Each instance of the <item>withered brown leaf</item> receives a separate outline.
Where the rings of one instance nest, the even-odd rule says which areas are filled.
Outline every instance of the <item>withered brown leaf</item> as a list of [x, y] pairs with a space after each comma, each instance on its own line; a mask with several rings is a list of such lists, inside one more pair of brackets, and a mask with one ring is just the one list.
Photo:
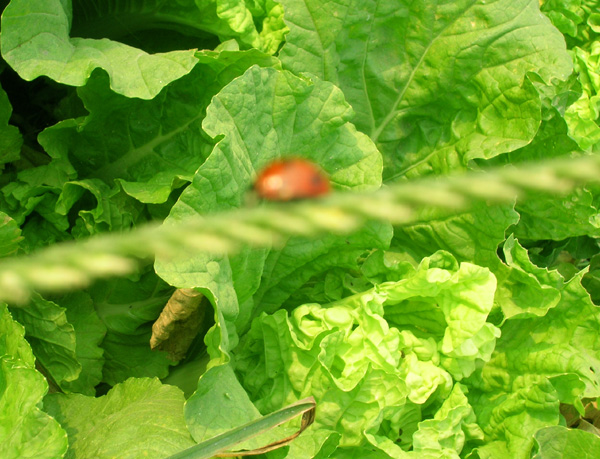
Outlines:
[[170, 298], [160, 315], [152, 326], [152, 335], [150, 341], [151, 350], [162, 350], [167, 352], [170, 359], [174, 361], [179, 361], [184, 358], [186, 353], [192, 342], [199, 332], [204, 318], [206, 302], [202, 302], [204, 295], [194, 289], [177, 289]]

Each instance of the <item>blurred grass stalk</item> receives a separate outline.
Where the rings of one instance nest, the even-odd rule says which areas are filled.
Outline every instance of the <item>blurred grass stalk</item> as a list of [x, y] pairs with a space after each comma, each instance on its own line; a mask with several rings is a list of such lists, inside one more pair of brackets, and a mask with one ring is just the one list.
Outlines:
[[490, 204], [510, 203], [517, 199], [525, 199], [530, 191], [562, 195], [579, 186], [600, 181], [600, 155], [587, 155], [576, 158], [554, 160], [468, 173], [392, 183], [374, 192], [336, 192], [322, 199], [284, 203], [264, 203], [259, 206], [206, 215], [164, 225], [153, 223], [122, 233], [110, 233], [72, 242], [58, 243], [29, 255], [10, 257], [0, 260], [0, 300], [16, 305], [26, 303], [32, 290], [57, 291], [85, 287], [96, 278], [125, 275], [134, 271], [141, 261], [150, 261], [156, 256], [166, 259], [202, 252], [225, 254], [234, 252], [244, 245], [280, 247], [289, 236], [315, 237], [323, 233], [348, 234], [369, 220], [384, 220], [396, 225], [405, 225], [415, 222], [423, 208], [435, 208], [453, 213], [465, 212], [474, 203], [484, 201]]

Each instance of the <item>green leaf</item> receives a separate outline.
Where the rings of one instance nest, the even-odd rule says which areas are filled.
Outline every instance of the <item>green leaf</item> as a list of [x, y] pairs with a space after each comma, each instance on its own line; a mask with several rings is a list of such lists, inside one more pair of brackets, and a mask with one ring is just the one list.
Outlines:
[[479, 423], [485, 434], [485, 444], [475, 449], [481, 459], [491, 459], [501, 457], [510, 457], [516, 459], [524, 459], [529, 458], [534, 442], [533, 434], [543, 427], [559, 424], [559, 402], [552, 384], [543, 378], [532, 378], [528, 381], [515, 382], [512, 386], [504, 386], [503, 390], [493, 393], [482, 393], [478, 391], [470, 391], [469, 397]]
[[[422, 212], [428, 221], [414, 225], [397, 228], [394, 235], [393, 247], [397, 251], [410, 254], [414, 259], [418, 260], [436, 249], [442, 249], [450, 252], [460, 260], [472, 260], [478, 265], [488, 267], [495, 275], [498, 281], [498, 286], [495, 296], [495, 302], [501, 309], [505, 317], [525, 313], [544, 315], [547, 310], [556, 305], [560, 296], [558, 289], [562, 284], [562, 277], [557, 273], [550, 273], [545, 269], [538, 268], [530, 261], [527, 253], [511, 235], [504, 244], [504, 257], [507, 263], [502, 263], [497, 254], [497, 248], [505, 238], [505, 231], [519, 221], [518, 216], [511, 206], [488, 206], [480, 203], [469, 213], [449, 217], [433, 218], [436, 214], [431, 212]], [[539, 216], [531, 215], [531, 223], [534, 228], [543, 228], [544, 223], [540, 221]], [[549, 203], [551, 199], [541, 198]], [[536, 203], [541, 201], [531, 200]]]
[[384, 178], [389, 179], [403, 175], [413, 176], [465, 168], [469, 160], [476, 158], [490, 158], [526, 145], [534, 136], [541, 120], [539, 96], [526, 78], [528, 72], [538, 73], [546, 83], [553, 78], [566, 78], [571, 71], [572, 65], [561, 35], [540, 12], [538, 0], [475, 2], [468, 0], [449, 3], [425, 2], [359, 1], [347, 0], [325, 4], [315, 0], [282, 0], [290, 32], [280, 55], [284, 67], [296, 73], [310, 72], [339, 86], [356, 112], [355, 124], [359, 130], [368, 134], [382, 151], [385, 163]]
[[[171, 212], [168, 222], [177, 221], [187, 216], [214, 212], [242, 206], [259, 170], [276, 158], [290, 156], [307, 158], [320, 165], [330, 177], [334, 187], [345, 189], [371, 189], [380, 186], [381, 156], [367, 137], [357, 131], [349, 122], [352, 112], [339, 90], [329, 83], [296, 77], [288, 72], [254, 66], [224, 88], [213, 99], [203, 123], [204, 130], [213, 137], [223, 136], [208, 159], [198, 170], [191, 185], [185, 190]], [[216, 308], [221, 340], [233, 340], [230, 345], [235, 346], [234, 332], [228, 332], [226, 322], [235, 320], [242, 306], [244, 316], [239, 321], [240, 326], [247, 326], [253, 305], [251, 296], [258, 290], [268, 249], [243, 248], [237, 256], [229, 257], [187, 253], [169, 259], [157, 258], [156, 267], [157, 273], [170, 284], [179, 287], [198, 288], [211, 299]], [[323, 255], [323, 250], [313, 250], [314, 242], [300, 239], [292, 239], [286, 244], [292, 248], [297, 243], [298, 251], [313, 252], [303, 263]], [[385, 240], [389, 235], [389, 229], [376, 232], [375, 239]], [[369, 245], [363, 236], [356, 245], [362, 249]], [[313, 265], [311, 273], [295, 276], [307, 280], [316, 271]], [[284, 257], [287, 262], [300, 267], [300, 261]], [[332, 238], [329, 243], [332, 248], [341, 242]], [[329, 261], [322, 269], [336, 264]]]
[[[295, 291], [316, 275], [329, 272], [333, 268], [342, 268], [353, 269], [358, 268], [358, 258], [368, 250], [387, 248], [392, 235], [392, 227], [386, 223], [373, 222], [367, 225], [359, 231], [345, 238], [341, 238], [335, 235], [326, 235], [321, 237], [318, 244], [314, 243], [313, 239], [297, 238], [290, 239], [282, 250], [271, 251], [265, 262], [264, 272], [269, 274], [262, 282], [253, 299], [255, 307], [253, 311], [242, 311], [236, 323], [239, 328], [243, 330], [249, 325], [248, 313], [253, 318], [264, 312], [271, 313], [278, 309], [289, 298], [291, 293]], [[297, 306], [297, 302], [288, 306]]]
[[495, 270], [500, 261], [497, 255], [497, 248], [504, 239], [507, 228], [518, 221], [518, 215], [514, 210], [512, 205], [492, 206], [482, 203], [477, 205], [469, 212], [457, 215], [450, 215], [426, 208], [421, 213], [422, 223], [395, 228], [392, 246], [398, 251], [407, 253], [417, 260], [430, 255], [438, 250], [444, 250], [450, 252], [460, 261], [466, 261]]
[[[283, 9], [280, 4], [270, 0], [256, 0], [252, 2], [248, 2], [237, 0], [214, 0], [206, 3], [216, 6], [216, 14], [232, 31], [226, 35], [236, 37], [238, 41], [244, 47], [256, 48], [271, 54], [276, 53], [279, 48], [287, 30], [283, 21]], [[220, 38], [225, 38], [225, 34], [219, 33]]]
[[590, 295], [592, 300], [596, 305], [600, 304], [600, 254], [596, 254], [591, 258], [589, 268], [589, 272], [585, 274], [582, 280], [582, 284], [586, 289]]
[[539, 446], [539, 451], [532, 459], [558, 459], [566, 457], [571, 457], [590, 458], [600, 450], [600, 438], [593, 434], [582, 430], [570, 429], [560, 426], [555, 426], [542, 429], [535, 433], [535, 439]]
[[[367, 137], [357, 132], [349, 122], [353, 111], [344, 100], [342, 92], [329, 83], [298, 78], [287, 72], [253, 66], [243, 75], [224, 88], [212, 101], [203, 124], [204, 130], [213, 137], [223, 136], [208, 160], [198, 171], [191, 186], [182, 195], [172, 214], [172, 218], [181, 218], [193, 210], [204, 213], [236, 207], [244, 203], [245, 192], [252, 186], [257, 172], [276, 158], [289, 156], [308, 158], [320, 165], [329, 176], [334, 187], [342, 189], [374, 189], [379, 186], [381, 161], [379, 153]], [[215, 188], [220, 183], [215, 195], [208, 201], [204, 193], [212, 184]], [[226, 166], [227, 161], [235, 162], [238, 167]], [[265, 112], [258, 111], [259, 107], [267, 107]]]
[[[514, 318], [506, 321], [502, 329], [502, 336], [497, 345], [497, 355], [488, 363], [497, 375], [500, 369], [506, 369], [512, 377], [525, 377], [530, 374], [553, 376], [566, 373], [575, 373], [586, 385], [585, 397], [594, 397], [600, 394], [600, 383], [596, 375], [600, 366], [600, 344], [594, 339], [591, 331], [600, 324], [600, 313], [581, 284], [581, 278], [585, 272], [581, 272], [567, 283], [561, 290], [561, 299], [557, 306], [548, 310], [547, 314], [541, 318]], [[486, 377], [486, 367], [481, 374]]]
[[20, 152], [23, 140], [18, 128], [9, 124], [9, 120], [12, 113], [12, 109], [6, 93], [0, 86], [0, 170], [4, 168], [4, 164], [17, 160], [20, 156]]
[[[238, 381], [230, 365], [220, 365], [209, 369], [199, 380], [197, 389], [185, 404], [185, 415], [188, 428], [195, 441], [200, 443], [260, 418], [261, 414], [252, 403], [247, 394]], [[286, 437], [299, 429], [281, 426], [262, 433], [255, 437], [227, 449], [242, 450], [249, 450], [256, 449]]]
[[[44, 131], [45, 147], [55, 156], [68, 156], [81, 178], [92, 178], [92, 181], [73, 183], [78, 186], [86, 187], [96, 194], [90, 187], [98, 187], [97, 178], [111, 185], [116, 178], [126, 193], [145, 203], [161, 203], [167, 200], [171, 191], [191, 180], [195, 172], [209, 154], [212, 143], [202, 131], [201, 124], [212, 96], [231, 80], [241, 74], [251, 65], [258, 63], [265, 65], [277, 65], [277, 60], [255, 50], [244, 52], [205, 52], [199, 55], [202, 62], [189, 75], [174, 83], [150, 101], [128, 98], [109, 91], [106, 76], [94, 76], [79, 93], [90, 115], [77, 124], [62, 123]], [[73, 199], [66, 196], [64, 200], [68, 201]]]
[[103, 380], [110, 384], [115, 384], [123, 381], [132, 376], [139, 377], [149, 377], [156, 376], [162, 378], [167, 376], [169, 366], [173, 364], [166, 356], [165, 352], [152, 352], [149, 345], [152, 323], [159, 315], [172, 293], [172, 288], [162, 282], [151, 269], [138, 278], [120, 278], [100, 281], [93, 285], [89, 292], [98, 315], [108, 330], [101, 344], [104, 354]]
[[187, 401], [185, 407], [186, 421], [191, 434], [195, 441], [201, 442], [240, 425], [245, 424], [260, 417], [260, 412], [256, 409], [239, 383], [230, 365], [222, 365], [208, 369], [199, 380], [197, 390]]
[[[113, 91], [126, 96], [150, 99], [154, 97], [169, 83], [189, 73], [197, 62], [194, 56], [195, 50], [172, 51], [165, 53], [150, 54], [122, 43], [106, 39], [72, 38], [69, 34], [74, 18], [70, 3], [63, 0], [12, 0], [2, 14], [2, 56], [19, 74], [24, 80], [32, 80], [41, 75], [47, 76], [60, 83], [76, 86], [83, 86], [95, 68], [102, 68], [108, 73]], [[79, 32], [85, 34], [93, 31], [84, 29]]]
[[106, 327], [96, 313], [91, 297], [86, 292], [74, 292], [60, 299], [59, 302], [66, 310], [67, 319], [75, 331], [77, 360], [81, 365], [81, 372], [76, 380], [63, 383], [61, 387], [64, 391], [81, 393], [87, 395], [95, 395], [95, 387], [102, 381], [102, 370], [104, 362], [103, 351], [100, 345], [106, 333]]
[[548, 16], [552, 22], [563, 34], [567, 34], [573, 37], [577, 37], [577, 30], [579, 25], [584, 21], [583, 14], [584, 10], [581, 9], [581, 0], [547, 0], [540, 4], [542, 12]]
[[594, 202], [594, 195], [586, 189], [579, 189], [563, 197], [532, 195], [517, 204], [516, 209], [520, 215], [519, 223], [514, 228], [515, 236], [520, 239], [538, 240], [543, 239], [561, 240], [570, 237], [585, 235], [600, 237], [600, 219], [598, 215], [598, 210]]
[[[17, 180], [13, 180], [1, 189], [5, 199], [4, 210], [21, 225], [34, 210], [63, 233], [68, 226], [68, 219], [61, 215], [56, 214], [55, 207], [57, 199], [65, 183], [76, 176], [76, 172], [69, 162], [65, 151], [60, 152], [47, 149], [50, 153], [51, 158], [50, 163], [23, 170], [17, 174]], [[46, 139], [43, 131], [39, 137], [39, 143], [45, 146]], [[77, 124], [72, 120], [64, 124], [72, 126]]]
[[3, 212], [0, 212], [0, 257], [4, 257], [16, 254], [16, 253], [19, 248], [20, 241], [22, 241], [21, 230], [17, 224], [13, 219]]
[[[111, 187], [115, 178], [124, 180], [123, 189], [141, 202], [160, 203], [166, 201], [172, 189], [180, 186], [188, 180], [208, 153], [209, 145], [198, 130], [204, 112], [198, 104], [198, 98], [203, 92], [202, 83], [192, 84], [188, 82], [163, 92], [151, 101], [127, 98], [109, 91], [105, 75], [92, 78], [79, 93], [90, 115], [78, 123], [63, 122], [44, 131], [44, 147], [54, 156], [68, 156], [81, 178], [94, 179], [89, 182], [74, 182], [76, 186], [99, 187], [98, 178]], [[70, 208], [75, 197], [72, 191], [64, 190], [59, 209], [64, 211]], [[194, 130], [194, 121], [198, 126]]]
[[52, 223], [38, 215], [35, 214], [28, 218], [23, 227], [23, 233], [24, 239], [21, 245], [25, 253], [30, 253], [35, 250], [59, 242], [71, 239], [70, 235], [56, 228]]
[[[376, 420], [382, 408], [388, 405], [400, 405], [405, 401], [407, 392], [403, 377], [396, 367], [399, 363], [398, 332], [388, 328], [380, 316], [372, 315], [369, 305], [363, 305], [354, 317], [350, 307], [321, 308], [317, 305], [306, 305], [296, 310], [290, 319], [283, 310], [271, 315], [263, 315], [256, 320], [236, 354], [236, 369], [241, 376], [241, 381], [256, 405], [264, 413], [311, 394], [317, 399], [319, 411], [314, 430], [317, 436], [319, 430], [337, 431], [341, 434], [340, 445], [356, 445], [362, 441], [360, 432]], [[307, 443], [300, 448], [312, 448], [311, 453], [315, 453], [322, 447], [308, 431], [294, 442]], [[346, 341], [355, 323], [356, 337], [353, 342]], [[369, 352], [361, 356], [362, 348]], [[309, 329], [302, 325], [315, 325]], [[324, 336], [327, 341], [320, 344]], [[320, 441], [328, 440], [321, 436]]]
[[569, 128], [569, 134], [577, 143], [582, 150], [589, 150], [600, 141], [600, 126], [598, 126], [598, 120], [600, 116], [600, 45], [596, 42], [592, 42], [589, 49], [575, 48], [571, 51], [578, 80], [581, 84], [582, 92], [578, 100], [567, 108], [564, 116]]
[[560, 302], [542, 317], [532, 316], [515, 316], [506, 320], [502, 327], [502, 336], [497, 342], [496, 349], [491, 359], [470, 380], [469, 398], [486, 436], [487, 445], [479, 449], [481, 457], [528, 457], [533, 443], [533, 436], [540, 428], [558, 424], [559, 418], [559, 402], [577, 404], [581, 397], [598, 397], [600, 393], [600, 345], [595, 331], [600, 327], [600, 313], [580, 284], [584, 272], [580, 272], [560, 289]]
[[407, 453], [400, 448], [397, 443], [381, 435], [366, 434], [367, 438], [371, 443], [387, 453], [391, 458], [458, 458], [463, 449], [466, 441], [483, 440], [483, 433], [476, 423], [476, 418], [465, 394], [466, 388], [457, 383], [433, 418], [419, 423], [418, 429], [413, 436], [414, 445], [411, 451]]
[[465, 395], [466, 387], [456, 384], [451, 393], [436, 413], [433, 419], [424, 421], [419, 424], [419, 429], [414, 436], [414, 451], [418, 457], [449, 455], [453, 453], [460, 453], [466, 441], [483, 440], [483, 433], [476, 423], [477, 418]]
[[48, 385], [45, 379], [35, 368], [35, 358], [24, 336], [24, 328], [13, 320], [5, 304], [0, 304], [0, 455], [7, 459], [16, 459], [26, 457], [45, 458], [52, 459], [63, 456], [67, 448], [67, 436], [57, 421], [39, 409], [38, 405], [48, 390]]
[[311, 412], [313, 413], [308, 417], [314, 419], [315, 401], [311, 398], [307, 398], [250, 422], [229, 431], [170, 457], [169, 459], [178, 459], [187, 458], [208, 459], [241, 442], [250, 439], [256, 435], [267, 432], [274, 427], [292, 419], [300, 414]]
[[56, 212], [63, 215], [68, 215], [70, 210], [76, 205], [87, 208], [85, 195], [87, 191], [96, 201], [96, 207], [91, 209], [81, 209], [77, 213], [80, 218], [76, 222], [72, 232], [73, 236], [78, 238], [110, 230], [115, 231], [128, 229], [138, 221], [142, 212], [142, 205], [127, 195], [117, 185], [110, 189], [103, 181], [96, 179], [70, 181], [65, 184], [55, 206]]
[[89, 289], [96, 311], [109, 330], [123, 334], [136, 334], [141, 325], [155, 320], [162, 310], [173, 292], [173, 288], [165, 284], [151, 269], [147, 268], [138, 276], [127, 278], [117, 278], [98, 281]]
[[581, 95], [581, 84], [574, 73], [564, 81], [554, 79], [549, 86], [539, 79], [530, 74], [531, 79], [541, 98], [542, 106], [542, 121], [538, 130], [531, 142], [523, 147], [502, 155], [483, 161], [478, 161], [482, 166], [487, 167], [494, 165], [505, 165], [544, 160], [553, 157], [568, 157], [571, 153], [580, 149], [570, 134], [570, 129], [565, 118], [565, 113], [570, 107]]
[[40, 363], [58, 385], [74, 381], [79, 377], [82, 367], [77, 357], [76, 350], [76, 334], [73, 326], [67, 319], [65, 308], [54, 302], [45, 299], [38, 294], [33, 294], [30, 302], [26, 307], [13, 309], [11, 314], [25, 327], [26, 336], [34, 351], [36, 356]]
[[380, 288], [388, 294], [385, 309], [385, 317], [393, 325], [410, 330], [418, 337], [427, 336], [435, 337], [441, 356], [441, 364], [455, 379], [459, 380], [470, 375], [475, 369], [477, 362], [489, 360], [500, 332], [496, 327], [485, 321], [492, 308], [497, 279], [487, 269], [468, 263], [457, 265], [456, 260], [447, 252], [438, 252], [431, 257], [423, 259], [414, 275], [398, 283], [383, 284]]
[[[394, 427], [389, 429], [393, 441], [397, 441], [398, 429], [416, 430], [414, 419], [405, 413], [407, 401], [420, 405], [428, 404], [439, 397], [443, 401], [452, 389], [452, 377], [463, 378], [473, 372], [476, 366], [490, 358], [499, 331], [485, 320], [492, 307], [495, 282], [488, 270], [465, 263], [459, 265], [448, 253], [440, 252], [431, 257], [424, 259], [418, 267], [404, 270], [400, 280], [388, 281], [368, 290], [326, 305], [308, 304], [297, 307], [289, 315], [282, 309], [270, 315], [263, 314], [253, 321], [252, 326], [233, 353], [237, 372], [244, 387], [259, 410], [268, 411], [309, 394], [317, 399], [320, 414], [315, 422], [315, 430], [336, 431], [341, 434], [340, 447], [359, 446], [364, 440], [364, 431], [375, 433], [391, 423]], [[407, 425], [398, 424], [398, 419], [404, 415]]]
[[44, 409], [58, 420], [68, 433], [69, 439], [69, 450], [66, 458], [137, 458], [141, 457], [162, 458], [194, 444], [185, 426], [183, 415], [184, 396], [179, 389], [168, 385], [163, 385], [156, 379], [136, 379], [132, 378], [110, 389], [108, 394], [98, 398], [77, 394], [50, 394], [44, 400]]
[[501, 274], [495, 299], [506, 319], [520, 314], [544, 316], [550, 308], [554, 307], [559, 303], [561, 296], [560, 290], [564, 283], [563, 277], [557, 272], [535, 266], [530, 260], [527, 252], [511, 234], [504, 244], [503, 250], [507, 265], [498, 270]]
[[157, 352], [150, 350], [149, 344], [151, 335], [151, 324], [140, 328], [139, 333], [134, 335], [117, 333], [109, 330], [101, 344], [104, 351], [105, 362], [102, 375], [103, 382], [112, 385], [122, 382], [131, 377], [151, 377], [164, 378], [168, 375], [169, 367], [175, 363], [169, 359], [166, 352]]
[[[69, 227], [69, 220], [66, 215], [58, 213], [56, 207], [59, 195], [66, 183], [76, 177], [76, 172], [68, 160], [67, 152], [63, 149], [52, 147], [51, 139], [46, 138], [45, 131], [38, 136], [39, 143], [46, 148], [50, 155], [49, 163], [47, 157], [38, 162], [43, 165], [23, 169], [2, 188], [3, 201], [1, 205], [6, 213], [22, 226], [24, 239], [22, 243], [23, 251], [28, 252], [35, 248], [66, 239], [71, 239], [71, 235], [66, 231]], [[76, 120], [69, 120], [60, 125], [72, 127], [78, 125]]]

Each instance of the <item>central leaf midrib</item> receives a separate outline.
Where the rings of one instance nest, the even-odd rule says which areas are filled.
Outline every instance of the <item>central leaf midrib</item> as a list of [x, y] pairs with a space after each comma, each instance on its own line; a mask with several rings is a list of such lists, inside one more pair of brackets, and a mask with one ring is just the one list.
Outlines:
[[415, 77], [430, 49], [433, 45], [456, 20], [464, 15], [475, 3], [472, 3], [459, 14], [457, 14], [453, 21], [449, 21], [447, 25], [441, 29], [437, 35], [433, 37], [421, 55], [411, 72], [405, 84], [399, 93], [390, 110], [379, 126], [377, 128], [373, 129], [370, 136], [375, 143], [377, 143], [379, 137], [388, 125], [398, 113], [397, 109], [400, 103], [403, 99], [406, 92]]

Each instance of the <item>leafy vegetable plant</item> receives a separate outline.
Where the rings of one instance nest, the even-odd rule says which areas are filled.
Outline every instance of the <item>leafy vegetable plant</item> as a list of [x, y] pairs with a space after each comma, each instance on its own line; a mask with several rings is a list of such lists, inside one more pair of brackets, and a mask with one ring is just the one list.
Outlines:
[[[600, 10], [595, 1], [479, 0], [435, 1], [205, 0], [156, 1], [13, 0], [2, 3], [0, 86], [0, 320], [0, 456], [4, 458], [187, 457], [195, 451], [219, 451], [221, 439], [234, 434], [239, 452], [256, 452], [267, 458], [549, 458], [558, 452], [590, 458], [600, 450], [600, 309], [600, 198], [598, 153], [600, 149]], [[312, 201], [270, 203], [256, 195], [255, 180], [268, 165], [290, 158], [326, 174], [333, 191]], [[316, 400], [314, 423], [288, 418], [294, 412], [311, 411]], [[281, 425], [266, 430], [269, 418]]]

